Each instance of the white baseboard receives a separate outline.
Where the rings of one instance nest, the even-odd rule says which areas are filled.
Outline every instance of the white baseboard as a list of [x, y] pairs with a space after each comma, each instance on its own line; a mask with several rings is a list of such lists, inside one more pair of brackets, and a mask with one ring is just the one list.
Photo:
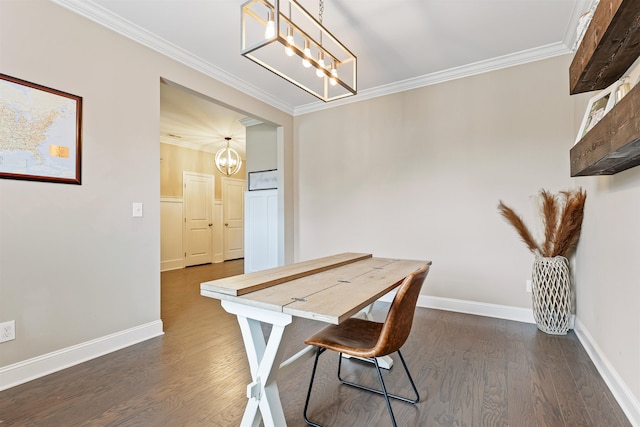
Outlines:
[[[532, 309], [478, 302], [440, 297], [429, 296], [421, 294], [418, 300], [417, 307], [429, 308], [442, 310], [482, 316], [510, 320], [527, 323], [535, 323]], [[379, 301], [391, 302], [396, 292], [390, 292], [382, 297]]]
[[420, 295], [418, 302], [418, 307], [430, 308], [476, 315], [509, 320], [527, 323], [535, 323], [532, 309], [479, 302], [462, 300], [440, 297], [435, 297], [424, 295]]
[[575, 332], [590, 358], [594, 364], [618, 403], [628, 418], [631, 424], [636, 427], [640, 427], [640, 403], [628, 387], [604, 354], [599, 346], [579, 319], [577, 318]]
[[163, 334], [162, 321], [158, 320], [76, 345], [59, 350], [0, 368], [0, 391], [16, 386], [103, 355]]
[[179, 259], [165, 261], [161, 261], [161, 272], [173, 270], [180, 269], [184, 268], [184, 257]]

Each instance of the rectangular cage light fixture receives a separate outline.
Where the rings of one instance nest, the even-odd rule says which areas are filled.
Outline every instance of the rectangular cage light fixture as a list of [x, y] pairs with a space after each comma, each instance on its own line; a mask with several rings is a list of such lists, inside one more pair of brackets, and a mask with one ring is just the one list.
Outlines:
[[[357, 58], [316, 19], [295, 0], [274, 0], [273, 4], [266, 0], [250, 0], [242, 5], [241, 28], [241, 54], [325, 102], [332, 101], [357, 94]], [[322, 0], [321, 5], [321, 14], [323, 7]]]

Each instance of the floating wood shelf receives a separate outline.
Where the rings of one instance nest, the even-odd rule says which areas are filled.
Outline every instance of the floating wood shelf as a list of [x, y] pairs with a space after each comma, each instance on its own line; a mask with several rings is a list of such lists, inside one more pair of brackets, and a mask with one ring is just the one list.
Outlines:
[[[640, 0], [601, 0], [590, 23], [570, 67], [570, 93], [573, 94], [606, 88], [622, 77], [640, 55]], [[637, 85], [621, 100], [570, 150], [571, 176], [612, 175], [640, 164], [640, 85]]]
[[636, 85], [633, 89], [583, 137], [570, 151], [571, 171], [571, 176], [612, 175], [640, 164], [640, 113], [640, 85]]
[[570, 67], [570, 93], [574, 94], [604, 89], [619, 79], [640, 55], [640, 2], [636, 0], [601, 0], [587, 29]]

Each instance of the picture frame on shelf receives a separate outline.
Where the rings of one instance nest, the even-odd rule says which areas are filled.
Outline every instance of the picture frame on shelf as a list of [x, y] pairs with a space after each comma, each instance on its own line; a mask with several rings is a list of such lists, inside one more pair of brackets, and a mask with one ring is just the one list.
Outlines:
[[574, 145], [580, 141], [608, 112], [612, 109], [616, 102], [616, 92], [621, 83], [620, 80], [614, 83], [591, 98], [589, 101], [578, 133]]
[[277, 168], [272, 170], [258, 171], [248, 173], [248, 191], [278, 189], [277, 172]]
[[623, 77], [618, 81], [619, 83], [616, 89], [615, 94], [615, 104], [616, 104], [630, 91], [631, 87], [630, 81], [629, 77]]
[[5, 133], [0, 132], [0, 178], [74, 184], [81, 185], [81, 139], [82, 97], [6, 75], [0, 73], [0, 122], [4, 124]]

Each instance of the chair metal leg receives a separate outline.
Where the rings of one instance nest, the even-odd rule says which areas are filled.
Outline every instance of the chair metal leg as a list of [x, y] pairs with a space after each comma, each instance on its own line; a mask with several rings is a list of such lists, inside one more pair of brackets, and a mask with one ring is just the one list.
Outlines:
[[319, 358], [320, 354], [326, 350], [319, 347], [317, 347], [316, 355], [309, 386], [308, 392], [305, 403], [303, 416], [306, 423], [311, 426], [316, 427], [322, 427], [322, 426], [310, 420], [307, 415], [308, 406], [310, 399], [311, 392], [314, 379]]
[[[398, 350], [398, 354], [415, 394], [417, 398], [412, 399], [405, 397], [400, 396], [393, 394], [387, 394], [389, 398], [391, 398], [402, 401], [408, 403], [415, 404], [419, 401], [420, 397], [418, 391], [412, 378], [409, 371], [404, 359], [400, 351]], [[338, 378], [341, 383], [347, 385], [367, 391], [385, 396], [385, 392], [365, 386], [351, 382], [345, 380], [341, 378], [341, 366], [342, 358], [340, 355], [338, 366]], [[377, 362], [375, 366], [379, 366]]]
[[[376, 358], [372, 358], [372, 361], [375, 365], [379, 381], [381, 385], [382, 391], [358, 384], [343, 380], [341, 376], [342, 353], [338, 355], [338, 378], [340, 383], [384, 396], [393, 427], [397, 427], [395, 417], [390, 402], [390, 398], [414, 404], [418, 402], [420, 398], [418, 391], [408, 369], [405, 361], [399, 349], [398, 354], [416, 396], [415, 400], [388, 393], [384, 382], [382, 376], [381, 368]], [[304, 408], [304, 419], [307, 424], [314, 427], [323, 427], [320, 425], [310, 420], [307, 415], [311, 392], [317, 368], [319, 357], [326, 349], [318, 347], [317, 350], [307, 395]]]
[[393, 427], [397, 427], [397, 426], [389, 398], [390, 397], [387, 392], [386, 389], [382, 376], [381, 371], [381, 369], [378, 362], [376, 358], [374, 358], [374, 360], [378, 376], [380, 382], [382, 387], [382, 391], [384, 395], [389, 413], [390, 415]]
[[401, 352], [400, 353], [400, 350], [397, 351], [403, 366], [414, 391], [416, 396], [416, 400], [411, 400], [410, 402], [415, 404], [419, 401], [420, 397], [416, 386], [409, 371]]

